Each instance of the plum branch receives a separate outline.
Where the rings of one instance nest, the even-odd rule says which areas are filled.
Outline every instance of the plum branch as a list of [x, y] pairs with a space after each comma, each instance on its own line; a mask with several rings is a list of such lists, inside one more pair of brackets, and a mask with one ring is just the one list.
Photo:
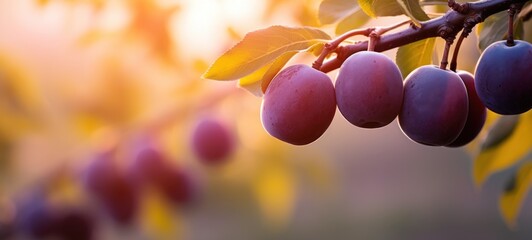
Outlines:
[[[488, 17], [496, 13], [509, 9], [514, 5], [523, 5], [529, 0], [492, 0], [488, 1], [480, 1], [461, 4], [451, 1], [449, 4], [453, 10], [440, 17], [421, 22], [421, 27], [417, 27], [412, 25], [406, 29], [386, 35], [380, 36], [379, 40], [375, 45], [374, 51], [381, 52], [398, 47], [424, 39], [436, 37], [442, 37], [446, 39], [450, 37], [454, 38], [464, 27], [469, 28], [483, 21]], [[347, 57], [357, 52], [367, 50], [369, 41], [362, 41], [354, 44], [340, 47], [336, 51], [336, 57], [324, 63], [319, 69], [321, 72], [329, 72], [340, 67]]]

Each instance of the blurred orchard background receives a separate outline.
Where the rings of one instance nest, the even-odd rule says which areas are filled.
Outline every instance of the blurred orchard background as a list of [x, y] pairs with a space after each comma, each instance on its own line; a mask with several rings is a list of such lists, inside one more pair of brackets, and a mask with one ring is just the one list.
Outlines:
[[[514, 230], [505, 224], [498, 210], [498, 199], [509, 175], [505, 172], [495, 174], [480, 188], [473, 183], [471, 170], [474, 153], [465, 148], [426, 147], [412, 142], [403, 135], [396, 122], [377, 130], [360, 129], [351, 125], [338, 112], [330, 128], [318, 141], [303, 147], [292, 146], [270, 137], [262, 127], [259, 116], [261, 99], [229, 82], [203, 80], [199, 77], [216, 58], [251, 31], [271, 25], [302, 26], [320, 26], [316, 15], [320, 0], [189, 0], [0, 0], [0, 239], [33, 239], [16, 222], [26, 206], [20, 204], [35, 192], [44, 191], [47, 200], [58, 206], [68, 205], [89, 209], [95, 219], [93, 239], [402, 239], [532, 239], [532, 200], [525, 201]], [[194, 188], [192, 200], [182, 204], [172, 203], [153, 191], [141, 191], [139, 208], [132, 221], [126, 224], [117, 223], [99, 209], [83, 186], [83, 172], [99, 154], [112, 148], [119, 152], [116, 162], [120, 168], [127, 168], [134, 157], [135, 143], [149, 137], [168, 158], [173, 166], [186, 172]], [[196, 122], [205, 117], [223, 119], [234, 136], [236, 147], [229, 157], [218, 164], [201, 161], [191, 149], [191, 134]], [[461, 54], [461, 67], [472, 72], [479, 54], [473, 35], [465, 41]], [[383, 26], [397, 21], [402, 17], [384, 17], [368, 22], [364, 26]], [[292, 61], [311, 64], [312, 56], [303, 56]], [[384, 52], [393, 58], [396, 50]], [[335, 29], [324, 26], [333, 36]]]

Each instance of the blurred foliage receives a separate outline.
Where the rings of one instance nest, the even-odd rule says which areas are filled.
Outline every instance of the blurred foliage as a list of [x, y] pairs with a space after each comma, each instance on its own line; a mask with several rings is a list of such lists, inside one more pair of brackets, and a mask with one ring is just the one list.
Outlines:
[[[183, 16], [194, 1], [104, 0], [37, 0], [16, 2], [0, 1], [0, 19], [5, 23], [14, 14], [13, 28], [0, 28], [0, 181], [0, 210], [14, 208], [10, 198], [18, 200], [36, 188], [45, 188], [47, 199], [57, 205], [78, 205], [93, 211], [100, 218], [98, 235], [102, 239], [185, 239], [193, 229], [204, 223], [191, 216], [191, 211], [206, 211], [217, 206], [243, 208], [246, 213], [258, 218], [266, 230], [288, 228], [293, 220], [301, 197], [301, 186], [306, 185], [318, 196], [335, 195], [338, 186], [336, 173], [328, 158], [316, 149], [297, 150], [268, 136], [260, 125], [259, 99], [237, 88], [242, 87], [258, 96], [264, 92], [270, 80], [289, 62], [301, 56], [296, 53], [316, 58], [332, 34], [340, 34], [368, 23], [371, 18], [363, 12], [371, 11], [374, 16], [382, 15], [367, 1], [346, 1], [339, 0], [257, 1], [261, 23], [275, 23], [279, 20], [296, 23], [305, 27], [271, 27], [245, 34], [242, 29], [214, 16], [201, 15], [223, 29], [223, 35], [207, 35], [214, 50], [208, 57], [182, 54], [188, 47], [181, 42], [191, 34], [178, 29]], [[118, 163], [122, 170], [134, 155], [134, 142], [146, 135], [152, 137], [171, 158], [172, 163], [191, 170], [197, 185], [200, 200], [191, 206], [173, 206], [155, 191], [147, 191], [143, 196], [139, 215], [131, 227], [120, 227], [96, 211], [91, 198], [81, 186], [80, 174], [94, 155], [103, 149], [116, 148], [119, 156]], [[522, 115], [512, 131], [493, 136], [490, 130], [499, 117], [491, 114], [480, 139], [467, 147], [475, 155], [474, 168], [475, 183], [481, 185], [492, 175], [520, 164], [513, 189], [502, 194], [500, 203], [503, 217], [509, 223], [514, 223], [530, 186], [530, 166], [523, 158], [531, 149], [532, 116], [530, 112]], [[239, 149], [225, 166], [202, 166], [189, 149], [190, 126], [203, 114], [219, 115], [229, 120], [239, 140]], [[385, 15], [408, 14], [412, 19], [425, 20], [414, 1], [386, 2]], [[427, 50], [417, 55], [411, 53], [420, 49], [418, 45], [402, 48], [398, 56], [416, 56], [405, 63], [410, 68], [430, 56], [434, 48], [429, 39]], [[16, 215], [0, 211], [0, 239], [3, 233], [4, 222], [14, 221]], [[202, 72], [207, 72], [204, 77], [239, 81], [237, 85], [201, 80]], [[486, 138], [500, 138], [489, 147], [481, 148]], [[214, 8], [224, 1], [210, 1]], [[217, 62], [213, 61], [216, 55], [226, 56]], [[237, 45], [224, 54], [228, 46]], [[198, 29], [206, 33], [211, 29]], [[208, 69], [210, 61], [216, 63]], [[487, 22], [483, 31], [490, 28]]]

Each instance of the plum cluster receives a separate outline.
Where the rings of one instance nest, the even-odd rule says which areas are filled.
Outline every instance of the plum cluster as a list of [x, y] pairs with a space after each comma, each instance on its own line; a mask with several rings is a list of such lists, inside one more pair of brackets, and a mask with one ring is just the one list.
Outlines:
[[50, 200], [46, 198], [45, 194], [42, 189], [34, 189], [29, 196], [19, 203], [16, 225], [19, 231], [24, 232], [26, 236], [38, 239], [85, 240], [90, 240], [94, 238], [94, 232], [96, 221], [94, 216], [88, 209], [77, 206], [68, 206], [53, 204]]
[[21, 199], [16, 202], [16, 213], [11, 224], [7, 225], [0, 222], [2, 236], [7, 234], [34, 239], [84, 240], [98, 239], [98, 229], [101, 219], [108, 219], [119, 227], [133, 227], [139, 215], [144, 194], [158, 193], [170, 206], [182, 208], [189, 205], [197, 200], [198, 185], [190, 172], [172, 163], [162, 151], [153, 146], [139, 147], [133, 158], [120, 161], [118, 152], [110, 150], [95, 154], [87, 165], [81, 170], [81, 174], [74, 174], [67, 181], [78, 180], [73, 186], [80, 187], [82, 201], [68, 201], [56, 196], [58, 191], [56, 187], [58, 180], [53, 176], [30, 189]]
[[293, 65], [282, 70], [271, 82], [265, 92], [261, 108], [261, 118], [264, 128], [273, 136], [288, 143], [296, 145], [305, 145], [313, 142], [322, 136], [333, 120], [337, 106], [344, 118], [354, 125], [363, 128], [378, 128], [388, 125], [397, 117], [400, 128], [407, 137], [420, 144], [432, 146], [460, 147], [472, 141], [479, 133], [485, 123], [487, 108], [499, 114], [519, 114], [532, 109], [532, 74], [530, 70], [532, 59], [532, 44], [522, 41], [517, 41], [511, 46], [502, 41], [493, 44], [484, 51], [476, 67], [475, 76], [465, 71], [454, 72], [434, 66], [423, 66], [413, 71], [403, 80], [400, 70], [394, 62], [382, 53], [367, 51], [358, 52], [347, 58], [341, 66], [335, 83], [324, 73], [305, 65]]
[[[200, 189], [199, 180], [190, 169], [176, 164], [150, 134], [141, 136], [94, 153], [84, 167], [72, 177], [82, 191], [82, 198], [87, 202], [70, 204], [55, 200], [53, 195], [54, 177], [45, 181], [34, 188], [20, 200], [16, 207], [15, 221], [9, 222], [0, 222], [0, 240], [15, 234], [34, 239], [88, 240], [97, 238], [98, 224], [101, 218], [106, 219], [114, 223], [119, 227], [134, 226], [139, 216], [146, 194], [156, 194], [166, 201], [168, 205], [178, 208], [188, 207], [198, 201]], [[195, 120], [195, 124], [188, 140], [192, 152], [201, 163], [210, 166], [219, 166], [230, 159], [236, 148], [237, 141], [232, 128], [222, 118], [209, 115]]]
[[141, 198], [146, 191], [155, 191], [164, 198], [171, 204], [175, 206], [182, 206], [193, 202], [197, 191], [196, 186], [190, 173], [185, 168], [175, 165], [166, 154], [155, 145], [144, 142], [135, 146], [134, 156], [130, 159], [125, 159], [125, 161], [119, 161], [119, 154], [115, 151], [108, 151], [96, 155], [85, 169], [82, 175], [82, 184], [91, 197], [94, 202], [99, 206], [103, 213], [119, 224], [125, 225], [130, 224], [134, 221], [139, 209]]

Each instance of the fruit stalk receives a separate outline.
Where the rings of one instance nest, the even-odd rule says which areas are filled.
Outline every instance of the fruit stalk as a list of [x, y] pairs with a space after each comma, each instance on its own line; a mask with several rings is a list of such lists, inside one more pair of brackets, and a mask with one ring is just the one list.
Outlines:
[[512, 46], [515, 45], [514, 39], [514, 35], [513, 31], [514, 27], [514, 18], [516, 11], [516, 7], [513, 3], [508, 10], [508, 31], [507, 44], [508, 46]]
[[445, 70], [446, 70], [448, 63], [448, 57], [450, 50], [450, 48], [454, 40], [454, 38], [450, 37], [446, 39], [446, 43], [443, 54], [442, 59], [440, 65], [440, 69]]
[[[490, 1], [481, 1], [468, 3], [468, 9], [467, 14], [463, 14], [456, 11], [449, 11], [444, 15], [421, 23], [421, 27], [411, 26], [403, 30], [380, 37], [379, 41], [375, 46], [374, 51], [381, 52], [421, 40], [434, 37], [438, 37], [441, 26], [447, 25], [452, 26], [452, 32], [448, 33], [455, 36], [463, 27], [467, 20], [477, 16], [481, 18], [478, 22], [498, 12], [506, 10], [510, 8], [512, 4], [521, 5], [529, 0], [492, 0]], [[336, 57], [323, 64], [319, 69], [324, 72], [329, 72], [340, 67], [343, 62], [350, 56], [356, 52], [363, 51], [368, 49], [368, 41], [365, 41], [346, 46], [337, 50], [341, 51]]]

